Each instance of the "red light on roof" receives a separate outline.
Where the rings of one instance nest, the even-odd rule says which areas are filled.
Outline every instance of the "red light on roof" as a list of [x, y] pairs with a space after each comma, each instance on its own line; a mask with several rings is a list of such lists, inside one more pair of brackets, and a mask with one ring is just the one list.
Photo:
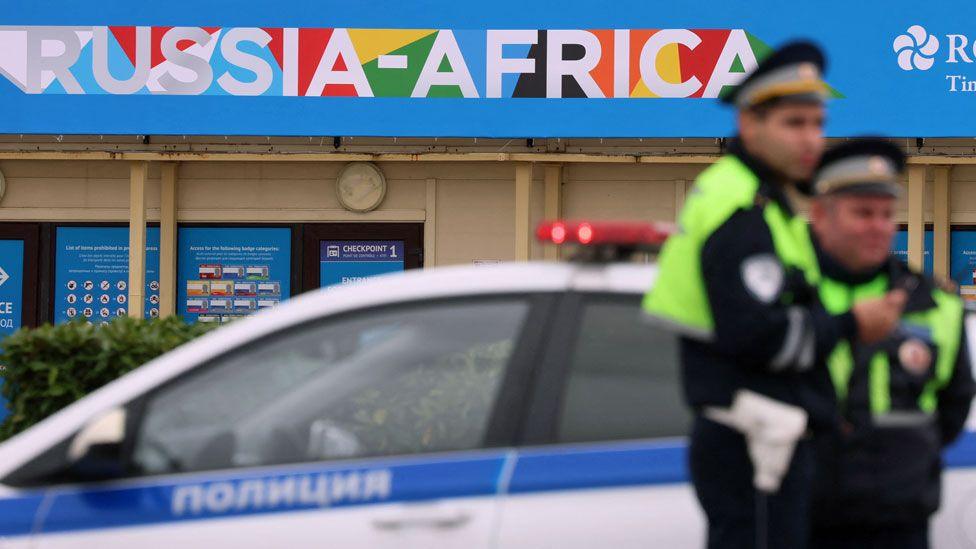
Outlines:
[[576, 221], [550, 221], [541, 223], [538, 227], [536, 233], [538, 240], [549, 243], [560, 244], [569, 242], [584, 245], [651, 246], [660, 246], [674, 230], [672, 224], [639, 222], [598, 222]]
[[551, 241], [556, 244], [562, 244], [566, 239], [566, 228], [564, 224], [559, 222], [553, 223], [549, 232]]
[[594, 236], [594, 232], [592, 226], [588, 223], [584, 223], [586, 222], [580, 224], [577, 230], [577, 238], [578, 242], [585, 245], [591, 243]]

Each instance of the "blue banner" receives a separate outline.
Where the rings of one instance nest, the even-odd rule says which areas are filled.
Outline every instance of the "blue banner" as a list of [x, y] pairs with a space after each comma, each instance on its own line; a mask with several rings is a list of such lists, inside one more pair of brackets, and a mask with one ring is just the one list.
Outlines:
[[179, 229], [178, 258], [179, 269], [178, 292], [178, 313], [190, 322], [226, 322], [274, 306], [291, 295], [291, 230], [287, 228], [209, 228], [183, 228]]
[[340, 285], [359, 281], [376, 275], [404, 271], [404, 241], [320, 241], [320, 286]]
[[[902, 230], [896, 233], [892, 242], [891, 253], [900, 259], [904, 263], [908, 264], [908, 231]], [[930, 230], [926, 230], [924, 236], [923, 270], [926, 275], [933, 275], [933, 264], [934, 233]]]
[[[128, 314], [129, 252], [129, 231], [127, 227], [57, 227], [56, 239], [54, 310], [54, 322], [59, 323], [79, 318], [95, 323], [103, 323]], [[144, 311], [145, 318], [156, 318], [159, 314], [159, 229], [151, 227], [146, 229], [146, 269], [144, 294], [145, 298]]]
[[976, 300], [976, 232], [965, 230], [952, 230], [950, 241], [950, 276], [959, 285], [962, 296], [968, 300]]
[[[949, 276], [958, 285], [961, 295], [968, 300], [976, 300], [976, 231], [964, 230], [952, 230], [950, 234], [949, 265]], [[927, 230], [925, 234], [924, 269], [926, 274], [932, 275], [933, 271], [933, 231]], [[900, 231], [896, 234], [892, 247], [892, 253], [907, 262], [907, 231]]]
[[22, 320], [23, 308], [24, 241], [20, 240], [0, 240], [0, 339], [20, 328]]
[[[23, 319], [23, 284], [24, 262], [24, 242], [20, 240], [0, 240], [0, 340], [19, 329]], [[7, 416], [6, 401], [0, 396], [0, 423]], [[3, 359], [0, 355], [0, 369], [3, 365]], [[4, 381], [0, 376], [0, 387]]]
[[0, 16], [0, 133], [542, 137], [714, 137], [731, 135], [735, 116], [715, 99], [777, 46], [798, 36], [813, 39], [825, 48], [829, 62], [825, 77], [834, 96], [826, 128], [832, 136], [871, 134], [911, 137], [970, 136], [976, 89], [976, 36], [967, 25], [976, 19], [976, 4], [960, 0], [932, 3], [875, 0], [784, 3], [770, 0], [748, 2], [657, 2], [618, 0], [605, 7], [581, 0], [465, 2], [443, 0], [334, 2], [240, 0], [234, 3], [173, 1], [147, 3], [7, 0]]

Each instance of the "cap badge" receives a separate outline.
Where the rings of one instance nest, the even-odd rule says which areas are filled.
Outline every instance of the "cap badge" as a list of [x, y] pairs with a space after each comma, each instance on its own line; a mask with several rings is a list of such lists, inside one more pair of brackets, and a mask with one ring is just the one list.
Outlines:
[[812, 63], [803, 63], [797, 68], [797, 73], [800, 78], [804, 80], [813, 80], [819, 78], [819, 72], [816, 66]]

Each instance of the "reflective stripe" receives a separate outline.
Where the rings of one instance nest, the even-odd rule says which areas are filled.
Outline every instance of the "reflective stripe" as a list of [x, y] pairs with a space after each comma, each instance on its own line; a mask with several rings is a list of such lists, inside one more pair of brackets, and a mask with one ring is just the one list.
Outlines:
[[774, 357], [770, 363], [771, 368], [775, 371], [779, 371], [784, 370], [787, 366], [792, 365], [797, 363], [807, 337], [807, 329], [806, 317], [803, 310], [799, 307], [794, 306], [787, 309], [788, 325], [786, 334], [782, 347]]
[[783, 345], [779, 351], [774, 357], [771, 362], [771, 366], [773, 370], [781, 370], [785, 368], [787, 364], [793, 360], [799, 349], [802, 342], [804, 319], [802, 312], [798, 307], [791, 307], [787, 309], [788, 324], [786, 335], [784, 339]]
[[890, 411], [885, 413], [874, 415], [871, 422], [878, 427], [917, 427], [931, 425], [934, 421], [934, 415], [919, 411]]
[[973, 372], [976, 377], [976, 313], [965, 313], [965, 332], [967, 336], [967, 345], [968, 355], [970, 362], [973, 366]]
[[828, 370], [836, 392], [838, 399], [842, 402], [847, 399], [849, 381], [853, 371], [853, 360], [849, 342], [845, 340], [838, 343], [828, 358]]
[[797, 369], [800, 371], [807, 371], [813, 367], [815, 358], [816, 338], [812, 326], [807, 325], [807, 327], [803, 345], [800, 352], [797, 363]]
[[869, 368], [869, 381], [870, 403], [871, 410], [874, 415], [887, 413], [891, 408], [890, 385], [890, 374], [888, 358], [886, 353], [882, 352], [878, 352], [872, 356]]
[[937, 392], [944, 388], [951, 381], [959, 350], [959, 346], [962, 335], [963, 313], [963, 302], [958, 296], [939, 291], [933, 291], [933, 297], [938, 306], [924, 314], [922, 318], [923, 324], [931, 329], [934, 342], [938, 348], [938, 354], [935, 366], [935, 376], [926, 385], [919, 398], [918, 404], [920, 409], [927, 412], [934, 412], [937, 407]]

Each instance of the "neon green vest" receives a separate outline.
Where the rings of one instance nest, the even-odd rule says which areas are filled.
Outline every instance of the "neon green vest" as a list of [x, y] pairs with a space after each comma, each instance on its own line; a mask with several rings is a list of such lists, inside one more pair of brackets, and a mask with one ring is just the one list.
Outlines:
[[[904, 315], [903, 322], [927, 328], [931, 331], [933, 342], [938, 349], [934, 375], [926, 385], [919, 398], [918, 409], [926, 413], [933, 413], [937, 406], [937, 392], [949, 382], [952, 376], [961, 336], [963, 316], [963, 303], [959, 297], [934, 289], [932, 295], [937, 307], [928, 310]], [[869, 282], [852, 287], [846, 284], [827, 278], [822, 279], [819, 289], [820, 298], [826, 310], [832, 314], [839, 314], [849, 310], [854, 302], [884, 295], [889, 289], [888, 275], [882, 274]], [[891, 412], [890, 376], [888, 354], [881, 351], [871, 357], [868, 367], [869, 400], [873, 417]], [[846, 400], [850, 380], [854, 367], [854, 361], [849, 343], [844, 341], [835, 348], [828, 360], [828, 366], [838, 399], [842, 402]]]
[[[708, 339], [712, 336], [714, 322], [701, 271], [701, 251], [708, 238], [738, 210], [762, 206], [764, 217], [772, 236], [776, 253], [785, 266], [793, 266], [802, 271], [810, 284], [815, 285], [819, 279], [819, 269], [805, 219], [799, 216], [790, 216], [774, 200], [758, 206], [756, 196], [760, 182], [754, 173], [735, 156], [727, 155], [703, 172], [697, 180], [679, 217], [679, 233], [668, 239], [659, 257], [657, 278], [652, 289], [644, 296], [643, 309], [649, 316], [673, 325], [686, 334]], [[741, 238], [751, 238], [744, 234]]]

